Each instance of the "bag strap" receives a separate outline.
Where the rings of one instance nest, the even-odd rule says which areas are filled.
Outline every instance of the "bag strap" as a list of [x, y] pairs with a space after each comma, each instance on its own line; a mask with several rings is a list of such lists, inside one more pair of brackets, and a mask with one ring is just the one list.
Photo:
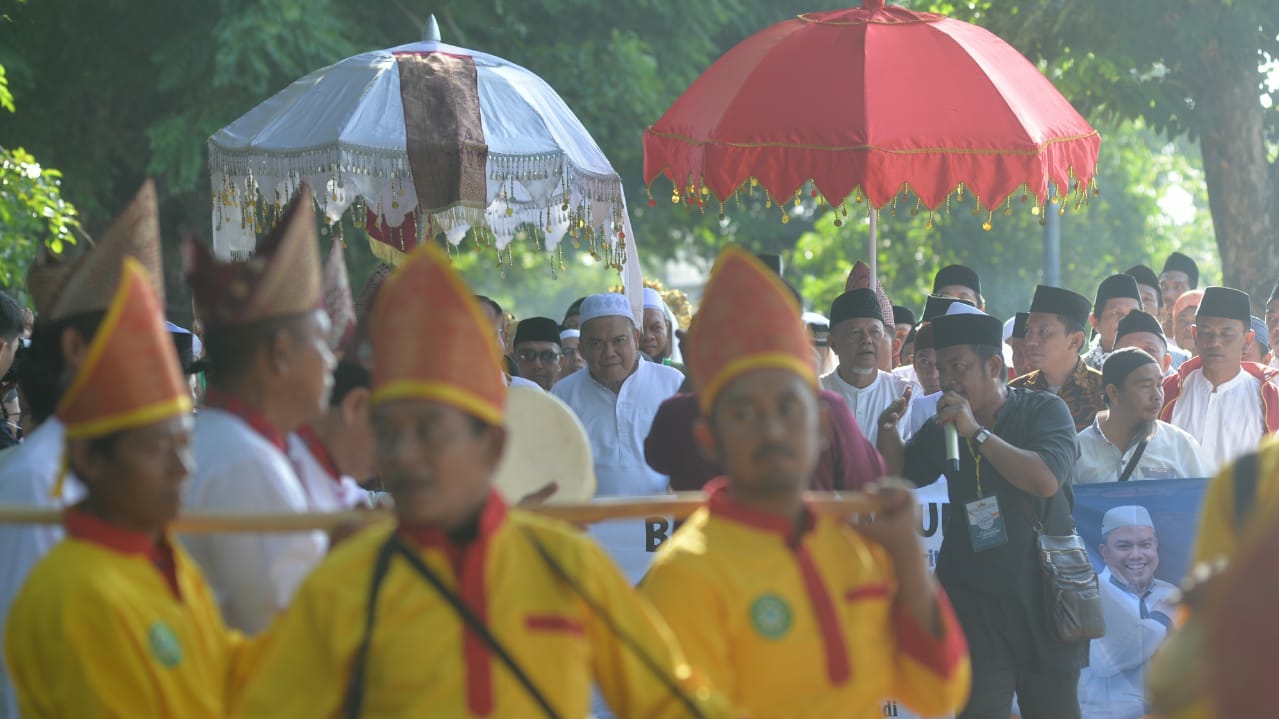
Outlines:
[[691, 716], [701, 719], [704, 715], [700, 708], [658, 664], [629, 633], [624, 630], [600, 602], [589, 594], [581, 584], [575, 580], [537, 537], [531, 529], [526, 526], [521, 528], [541, 558], [555, 576], [570, 588], [623, 645], [632, 652], [641, 663], [667, 690], [673, 697], [687, 708]]
[[1137, 466], [1139, 461], [1144, 453], [1148, 444], [1148, 439], [1143, 439], [1139, 444], [1135, 452], [1128, 462], [1118, 480], [1120, 482], [1128, 481], [1131, 475]]
[[1018, 492], [1017, 496], [1018, 500], [1018, 504], [1028, 519], [1033, 529], [1037, 535], [1045, 534], [1042, 522], [1036, 517], [1031, 506], [1024, 493]]
[[1257, 452], [1250, 452], [1243, 455], [1236, 461], [1233, 471], [1233, 504], [1236, 533], [1240, 530], [1248, 517], [1256, 496], [1257, 486], [1259, 475], [1259, 456]]
[[[373, 621], [373, 608], [379, 587], [388, 571], [390, 559], [397, 554], [403, 557], [419, 576], [447, 601], [458, 616], [487, 646], [490, 651], [508, 668], [526, 691], [549, 719], [561, 718], [506, 649], [457, 594], [447, 587], [435, 572], [393, 532], [379, 552], [379, 564], [374, 573], [374, 584], [371, 589], [369, 607], [366, 614], [365, 634], [358, 652], [347, 697], [346, 719], [358, 719], [363, 691], [362, 686]], [[356, 686], [357, 677], [360, 685]], [[385, 567], [382, 563], [385, 556]]]
[[381, 586], [388, 572], [393, 549], [389, 541], [383, 544], [377, 555], [372, 575], [365, 615], [363, 634], [354, 659], [344, 698], [342, 716], [346, 719], [358, 719], [362, 713], [365, 679], [368, 656], [375, 620], [377, 601]]

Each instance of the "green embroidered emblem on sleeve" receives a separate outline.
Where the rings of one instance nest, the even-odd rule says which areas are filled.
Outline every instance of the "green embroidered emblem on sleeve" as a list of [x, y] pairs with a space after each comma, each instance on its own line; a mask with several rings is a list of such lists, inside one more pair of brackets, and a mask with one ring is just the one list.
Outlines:
[[751, 620], [756, 631], [766, 639], [779, 639], [786, 635], [791, 626], [792, 614], [788, 604], [780, 597], [773, 594], [766, 594], [755, 599], [750, 608]]
[[173, 630], [163, 623], [157, 621], [151, 625], [148, 631], [148, 644], [154, 658], [164, 667], [171, 668], [178, 665], [182, 658], [182, 651], [180, 643]]

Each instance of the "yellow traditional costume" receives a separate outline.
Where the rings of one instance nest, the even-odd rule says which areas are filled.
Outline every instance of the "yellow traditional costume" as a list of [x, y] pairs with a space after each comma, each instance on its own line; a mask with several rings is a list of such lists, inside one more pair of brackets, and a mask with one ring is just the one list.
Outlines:
[[[149, 536], [110, 524], [72, 507], [65, 512], [66, 538], [35, 566], [12, 607], [6, 629], [6, 656], [23, 717], [182, 717], [186, 719], [225, 717], [243, 643], [224, 627], [217, 604], [197, 567], [176, 542], [166, 539], [157, 545]], [[74, 381], [60, 402], [57, 413], [70, 440], [93, 439], [190, 413], [191, 400], [164, 324], [161, 305], [141, 264], [127, 258], [120, 286]]]
[[[586, 716], [593, 682], [620, 716], [646, 718], [726, 715], [709, 692], [694, 683], [664, 624], [630, 587], [602, 550], [571, 528], [509, 508], [491, 492], [469, 537], [401, 526], [372, 529], [337, 548], [301, 586], [291, 606], [269, 632], [263, 659], [233, 716], [241, 717], [491, 717]], [[380, 290], [372, 321], [373, 403], [415, 398], [446, 403], [492, 425], [503, 422], [506, 389], [491, 331], [470, 292], [439, 249], [427, 243]], [[484, 639], [484, 631], [509, 655], [509, 663]]]
[[[1229, 559], [1236, 557], [1240, 546], [1246, 545], [1273, 524], [1275, 517], [1279, 517], [1279, 438], [1266, 438], [1254, 454], [1225, 466], [1209, 483], [1205, 493], [1196, 540], [1194, 555], [1194, 562], [1210, 561], [1222, 557]], [[1244, 482], [1238, 481], [1236, 475], [1242, 465], [1248, 467], [1249, 478]]]
[[[844, 522], [805, 510], [800, 525], [734, 503], [726, 479], [708, 484], [709, 501], [664, 544], [640, 587], [670, 624], [694, 668], [747, 713], [760, 717], [879, 717], [884, 700], [895, 698], [923, 715], [951, 714], [963, 706], [969, 689], [970, 669], [964, 636], [941, 588], [936, 591], [944, 633], [936, 639], [898, 604], [893, 564], [885, 551]], [[751, 369], [775, 368], [790, 370], [817, 387], [811, 352], [792, 296], [761, 263], [741, 249], [729, 248], [717, 261], [690, 331], [692, 347], [686, 358], [707, 415], [722, 388]], [[751, 317], [751, 327], [742, 329], [740, 317]]]

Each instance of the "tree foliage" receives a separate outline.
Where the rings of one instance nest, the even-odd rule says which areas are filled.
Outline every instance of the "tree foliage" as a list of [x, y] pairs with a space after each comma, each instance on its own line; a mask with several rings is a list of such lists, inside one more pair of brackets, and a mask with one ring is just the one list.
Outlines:
[[1272, 0], [1125, 0], [1119, 3], [1088, 0], [974, 0], [953, 8], [955, 13], [990, 28], [1043, 65], [1068, 98], [1094, 121], [1143, 120], [1147, 126], [1171, 139], [1184, 135], [1198, 140], [1224, 282], [1249, 291], [1258, 307], [1279, 273], [1279, 86], [1279, 15]]
[[[671, 3], [661, 0], [440, 0], [427, 6], [398, 0], [371, 4], [345, 0], [181, 0], [158, 4], [105, 0], [69, 7], [49, 1], [20, 4], [0, 26], [0, 63], [7, 66], [14, 96], [26, 111], [0, 119], [0, 137], [14, 138], [66, 174], [64, 189], [94, 228], [102, 227], [149, 173], [159, 180], [164, 236], [172, 242], [180, 225], [208, 234], [210, 214], [206, 138], [299, 76], [361, 51], [416, 41], [429, 11], [437, 14], [444, 41], [495, 53], [535, 71], [556, 88], [585, 124], [624, 178], [645, 269], [660, 274], [668, 260], [682, 260], [703, 271], [720, 246], [734, 240], [756, 251], [786, 252], [819, 308], [854, 258], [865, 256], [864, 224], [850, 223], [837, 232], [821, 212], [794, 213], [784, 226], [775, 211], [754, 203], [728, 208], [726, 221], [669, 204], [669, 187], [655, 184], [653, 208], [641, 180], [643, 130], [717, 57], [746, 36], [801, 11], [843, 6], [846, 2], [723, 0]], [[1155, 262], [1175, 242], [1190, 242], [1210, 258], [1202, 213], [1186, 225], [1163, 222], [1158, 198], [1174, 185], [1204, 209], [1203, 172], [1185, 153], [1195, 151], [1193, 143], [1158, 138], [1159, 131], [1180, 132], [1185, 127], [1142, 114], [1142, 123], [1106, 122], [1103, 162], [1124, 167], [1102, 175], [1103, 194], [1081, 219], [1063, 217], [1063, 279], [1083, 288], [1113, 270], [1111, 263]], [[1039, 227], [1026, 212], [1016, 212], [985, 233], [972, 217], [958, 216], [927, 232], [921, 218], [884, 218], [883, 268], [893, 290], [904, 298], [926, 285], [930, 269], [954, 258], [986, 270], [993, 306], [1002, 311], [1021, 305], [1042, 264]], [[991, 26], [1037, 60], [1094, 121], [1136, 116], [1133, 84], [1121, 85], [1135, 59], [1120, 57], [1122, 38], [1083, 51], [1082, 40], [1045, 38], [1056, 0], [979, 0], [956, 4], [920, 1], [912, 6], [942, 10]], [[550, 316], [574, 297], [616, 283], [615, 274], [571, 259], [553, 280], [546, 258], [533, 251], [516, 253], [516, 268], [498, 269], [495, 255], [475, 252], [470, 241], [456, 261], [479, 290]], [[346, 255], [356, 287], [376, 263], [358, 230], [345, 223]], [[170, 293], [180, 317], [181, 290]]]
[[[58, 170], [41, 166], [31, 154], [21, 147], [10, 149], [0, 146], [0, 284], [7, 288], [22, 290], [21, 280], [42, 241], [55, 253], [61, 253], [66, 243], [75, 243], [74, 232], [79, 226], [75, 208], [61, 197], [60, 187], [62, 175]], [[4, 66], [0, 64], [0, 109], [12, 113], [17, 111], [9, 86]]]

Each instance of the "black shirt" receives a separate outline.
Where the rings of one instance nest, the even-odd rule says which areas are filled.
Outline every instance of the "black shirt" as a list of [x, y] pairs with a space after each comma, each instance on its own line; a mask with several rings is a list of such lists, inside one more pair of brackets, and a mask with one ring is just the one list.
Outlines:
[[[1066, 534], [1073, 528], [1071, 479], [1079, 452], [1074, 422], [1067, 404], [1054, 394], [1010, 387], [1004, 404], [998, 411], [992, 433], [1015, 447], [1037, 453], [1057, 479], [1061, 489], [1052, 498], [1037, 497], [1019, 489], [1001, 475], [974, 443], [960, 439], [960, 468], [957, 474], [946, 473], [950, 508], [937, 567], [937, 577], [947, 587], [957, 585], [985, 594], [1013, 595], [1025, 601], [1037, 597], [1038, 563], [1036, 555], [1034, 525], [1039, 522], [1049, 534]], [[945, 472], [944, 432], [934, 419], [929, 419], [910, 441], [905, 450], [905, 477], [920, 487], [932, 483]], [[978, 472], [980, 469], [980, 497], [996, 496], [1009, 540], [1006, 544], [977, 553], [972, 548], [965, 505], [979, 497]]]

